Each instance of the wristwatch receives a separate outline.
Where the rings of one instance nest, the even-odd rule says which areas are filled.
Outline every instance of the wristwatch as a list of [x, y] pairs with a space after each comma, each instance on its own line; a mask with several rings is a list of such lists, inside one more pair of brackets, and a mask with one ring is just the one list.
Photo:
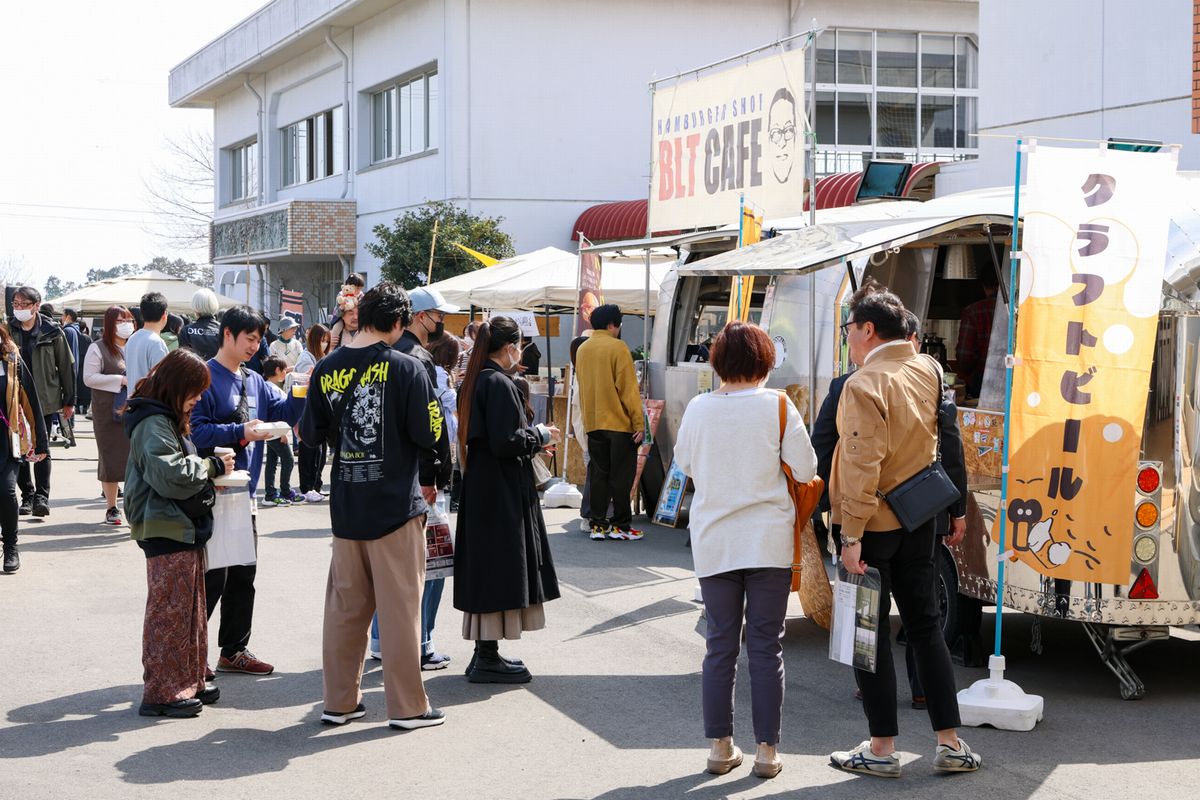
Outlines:
[[851, 538], [841, 533], [840, 537], [842, 546], [845, 547], [851, 547], [861, 543], [861, 537], [855, 538]]

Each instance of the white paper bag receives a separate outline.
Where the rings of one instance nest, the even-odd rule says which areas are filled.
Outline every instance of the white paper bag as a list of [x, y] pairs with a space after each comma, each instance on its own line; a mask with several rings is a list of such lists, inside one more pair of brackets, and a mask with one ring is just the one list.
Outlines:
[[256, 560], [256, 546], [252, 518], [252, 502], [247, 485], [231, 487], [217, 486], [213, 513], [213, 534], [206, 546], [207, 569], [211, 570], [229, 566], [254, 564]]

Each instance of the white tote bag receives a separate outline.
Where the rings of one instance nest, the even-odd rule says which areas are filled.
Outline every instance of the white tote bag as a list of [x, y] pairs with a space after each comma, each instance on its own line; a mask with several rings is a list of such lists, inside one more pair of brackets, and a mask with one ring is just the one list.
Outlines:
[[206, 546], [207, 569], [211, 570], [229, 566], [254, 564], [256, 560], [256, 547], [252, 517], [252, 502], [247, 485], [235, 486], [218, 486], [213, 511], [213, 534]]

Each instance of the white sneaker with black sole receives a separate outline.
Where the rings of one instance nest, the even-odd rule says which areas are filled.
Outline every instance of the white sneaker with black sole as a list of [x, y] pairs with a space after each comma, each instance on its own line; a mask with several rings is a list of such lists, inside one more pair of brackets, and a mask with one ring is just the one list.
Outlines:
[[397, 719], [390, 719], [388, 725], [394, 729], [411, 730], [422, 728], [437, 726], [443, 724], [445, 720], [445, 715], [442, 710], [431, 707], [421, 716]]
[[352, 711], [346, 712], [336, 712], [326, 711], [321, 715], [320, 722], [333, 725], [343, 725], [352, 720], [364, 717], [366, 713], [365, 705], [361, 703]]

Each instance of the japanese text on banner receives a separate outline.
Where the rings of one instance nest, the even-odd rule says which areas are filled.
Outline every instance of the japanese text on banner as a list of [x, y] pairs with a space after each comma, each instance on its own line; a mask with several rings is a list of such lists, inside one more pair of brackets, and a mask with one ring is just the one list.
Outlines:
[[1021, 267], [1016, 354], [1013, 382], [1008, 507], [1011, 546], [1017, 558], [1044, 575], [1071, 580], [1123, 584], [1129, 581], [1136, 476], [1161, 295], [1169, 216], [1164, 200], [1174, 179], [1175, 154], [1037, 147], [1030, 155]]

